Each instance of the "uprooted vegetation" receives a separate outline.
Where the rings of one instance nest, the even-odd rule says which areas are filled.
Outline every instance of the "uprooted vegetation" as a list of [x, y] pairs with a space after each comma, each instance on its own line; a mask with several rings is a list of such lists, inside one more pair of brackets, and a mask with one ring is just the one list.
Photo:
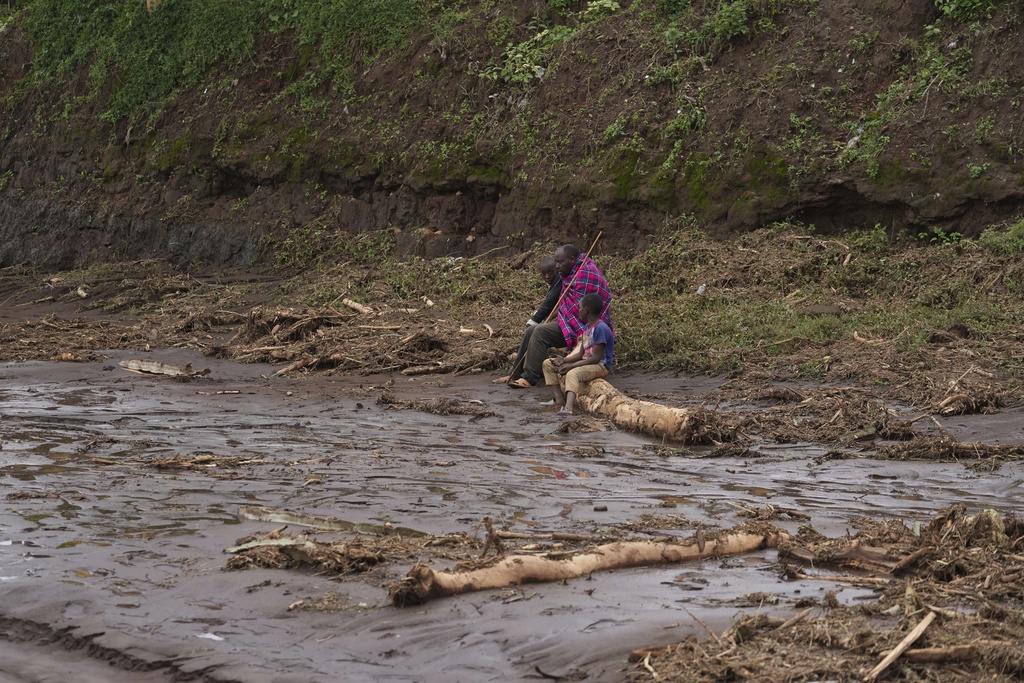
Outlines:
[[[1015, 645], [1024, 634], [1021, 608], [1024, 597], [1024, 557], [1020, 553], [1024, 527], [1020, 519], [985, 510], [969, 516], [963, 506], [955, 506], [937, 515], [928, 525], [909, 527], [898, 521], [860, 521], [861, 531], [851, 538], [827, 539], [808, 529], [780, 551], [782, 576], [813, 576], [875, 587], [878, 600], [841, 608], [833, 597], [798, 605], [805, 609], [789, 620], [760, 614], [743, 618], [725, 632], [712, 638], [635, 651], [631, 659], [636, 662], [629, 680], [777, 680], [800, 681], [828, 679], [873, 681], [876, 677], [934, 681], [1017, 681], [1024, 670], [1024, 659]], [[901, 653], [886, 664], [888, 654], [896, 649]]]

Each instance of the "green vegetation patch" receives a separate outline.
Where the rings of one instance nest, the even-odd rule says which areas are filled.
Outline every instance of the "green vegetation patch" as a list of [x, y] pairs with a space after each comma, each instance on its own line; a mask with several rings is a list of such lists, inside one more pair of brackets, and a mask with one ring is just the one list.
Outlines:
[[[90, 97], [102, 99], [108, 121], [156, 111], [178, 87], [197, 85], [220, 65], [254, 57], [257, 36], [268, 27], [273, 31], [295, 31], [301, 45], [315, 45], [319, 48], [320, 63], [326, 77], [344, 80], [353, 59], [371, 62], [379, 55], [400, 45], [426, 20], [424, 6], [415, 0], [258, 0], [250, 3], [236, 0], [167, 0], [150, 12], [144, 3], [103, 0], [34, 0], [28, 4], [24, 28], [36, 47], [34, 78], [41, 84], [57, 85], [77, 68], [88, 67]], [[299, 64], [287, 69], [294, 78]]]

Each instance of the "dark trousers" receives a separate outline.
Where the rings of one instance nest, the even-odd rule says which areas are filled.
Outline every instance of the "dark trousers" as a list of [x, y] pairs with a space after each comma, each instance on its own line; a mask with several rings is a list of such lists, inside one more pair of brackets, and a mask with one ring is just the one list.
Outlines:
[[567, 346], [566, 341], [557, 322], [551, 322], [533, 326], [528, 340], [523, 368], [519, 374], [532, 384], [537, 385], [543, 377], [542, 364], [546, 357], [549, 348], [559, 348]]
[[517, 379], [522, 376], [523, 364], [532, 335], [536, 325], [530, 325], [525, 328], [521, 343], [516, 355], [512, 368], [512, 380]]

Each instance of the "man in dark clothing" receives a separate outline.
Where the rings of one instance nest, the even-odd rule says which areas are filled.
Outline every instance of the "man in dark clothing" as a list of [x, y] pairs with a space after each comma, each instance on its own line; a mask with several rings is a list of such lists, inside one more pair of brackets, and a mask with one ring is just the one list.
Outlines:
[[556, 270], [555, 260], [548, 255], [540, 261], [539, 270], [541, 277], [549, 286], [547, 293], [539, 306], [527, 322], [523, 337], [513, 365], [512, 374], [491, 381], [497, 384], [505, 384], [510, 380], [519, 378], [523, 360], [535, 327], [546, 322], [558, 301], [561, 293], [563, 283]]
[[610, 312], [612, 296], [606, 280], [593, 261], [581, 253], [576, 245], [564, 245], [555, 252], [554, 260], [563, 286], [564, 294], [558, 307], [556, 320], [549, 323], [538, 324], [532, 329], [520, 377], [512, 379], [509, 386], [523, 388], [535, 386], [542, 377], [542, 364], [549, 348], [572, 348], [584, 330], [584, 326], [579, 317], [580, 302], [585, 295], [593, 293], [598, 294], [606, 304], [600, 319], [613, 329]]

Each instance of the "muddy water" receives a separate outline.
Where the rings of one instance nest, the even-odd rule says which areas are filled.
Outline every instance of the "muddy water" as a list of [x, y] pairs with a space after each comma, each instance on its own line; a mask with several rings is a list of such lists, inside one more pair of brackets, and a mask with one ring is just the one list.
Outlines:
[[[772, 569], [773, 552], [689, 566], [610, 572], [568, 583], [470, 595], [403, 610], [390, 607], [382, 585], [407, 570], [416, 557], [364, 577], [338, 582], [296, 571], [223, 572], [224, 550], [242, 536], [274, 526], [237, 520], [238, 505], [254, 504], [358, 521], [389, 522], [434, 533], [473, 532], [484, 514], [499, 518], [515, 531], [587, 531], [657, 513], [725, 526], [741, 521], [732, 503], [780, 506], [809, 514], [816, 529], [828, 534], [844, 533], [856, 515], [923, 521], [953, 501], [1012, 512], [1020, 503], [1021, 466], [1009, 465], [987, 475], [956, 465], [888, 463], [864, 459], [816, 462], [823, 451], [814, 447], [762, 445], [755, 459], [666, 458], [654, 454], [649, 439], [616, 431], [577, 435], [556, 433], [561, 421], [537, 402], [547, 397], [541, 390], [521, 392], [488, 384], [489, 377], [268, 378], [272, 368], [215, 361], [169, 350], [149, 358], [212, 369], [208, 377], [186, 381], [128, 373], [116, 365], [133, 354], [111, 351], [109, 360], [88, 364], [25, 363], [0, 365], [0, 682], [56, 680], [87, 643], [92, 657], [76, 665], [81, 680], [100, 680], [116, 665], [118, 681], [148, 681], [200, 674], [207, 680], [270, 681], [506, 681], [537, 675], [587, 673], [591, 681], [621, 680], [625, 655], [634, 647], [678, 641], [709, 626], [720, 631], [744, 611], [792, 612], [793, 601], [835, 589], [841, 602], [862, 599], [865, 591], [813, 581], [782, 581]], [[500, 416], [479, 418], [390, 410], [374, 402], [387, 382], [398, 399], [453, 399], [482, 402]], [[159, 471], [143, 463], [175, 454], [235, 456], [251, 461], [224, 472]], [[946, 424], [962, 432], [1005, 442], [1020, 440], [1021, 414], [1012, 413]], [[695, 378], [619, 376], [618, 386], [684, 397], [707, 383]], [[335, 592], [347, 609], [337, 612], [288, 611], [290, 603]], [[756, 591], [778, 596], [777, 604], [749, 604], [739, 597]]]

